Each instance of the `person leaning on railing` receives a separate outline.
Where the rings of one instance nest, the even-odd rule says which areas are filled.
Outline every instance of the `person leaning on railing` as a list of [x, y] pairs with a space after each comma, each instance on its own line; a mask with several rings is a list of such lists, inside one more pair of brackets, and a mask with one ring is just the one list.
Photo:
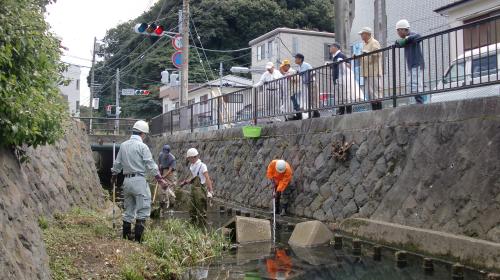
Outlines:
[[[381, 101], [376, 101], [384, 96], [380, 93], [380, 84], [383, 72], [381, 66], [382, 66], [381, 59], [381, 53], [377, 52], [369, 55], [361, 57], [361, 71], [364, 82], [364, 91], [366, 99], [371, 101], [372, 110], [377, 110], [382, 109], [382, 105]], [[368, 27], [364, 27], [358, 33], [363, 41], [363, 54], [374, 52], [381, 49], [380, 43], [372, 36], [372, 29]]]
[[[298, 80], [296, 76], [297, 72], [295, 69], [291, 68], [291, 64], [288, 59], [284, 59], [280, 66], [280, 72], [284, 77], [288, 77], [285, 82], [284, 93], [283, 92], [284, 97], [290, 96], [293, 106], [293, 111], [300, 111], [300, 107], [298, 105], [296, 97]], [[297, 113], [292, 117], [287, 120], [298, 120], [302, 119], [302, 113]], [[282, 111], [286, 111], [284, 107]]]
[[267, 115], [268, 114], [273, 116], [272, 112], [276, 109], [277, 101], [279, 98], [279, 91], [278, 93], [279, 88], [277, 84], [270, 83], [273, 81], [279, 79], [283, 77], [279, 71], [275, 70], [273, 62], [266, 62], [266, 72], [263, 73], [259, 81], [253, 86], [256, 88], [262, 88], [267, 82], [267, 86], [264, 86], [265, 90], [264, 94], [268, 94], [268, 96], [263, 98], [265, 100], [269, 100], [268, 109]]
[[[331, 63], [332, 71], [332, 78], [334, 87], [333, 92], [336, 93], [334, 98], [336, 99], [336, 103], [339, 105], [343, 104], [348, 103], [344, 95], [345, 95], [340, 86], [339, 88], [340, 66], [341, 62], [349, 58], [341, 51], [341, 47], [339, 43], [333, 43], [330, 47], [330, 53], [332, 56], [332, 65]], [[348, 114], [352, 113], [352, 105], [346, 106], [339, 106], [337, 113], [338, 115], [342, 115], [346, 113]]]
[[[410, 25], [408, 21], [403, 19], [396, 23], [396, 28], [399, 38], [395, 43], [396, 47], [404, 48], [405, 56], [408, 68], [410, 70], [409, 77], [411, 85], [411, 94], [423, 92], [423, 73], [425, 64], [421, 48], [418, 41], [422, 37], [417, 33], [410, 31]], [[416, 103], [421, 104], [425, 103], [425, 97], [420, 95], [415, 95]]]

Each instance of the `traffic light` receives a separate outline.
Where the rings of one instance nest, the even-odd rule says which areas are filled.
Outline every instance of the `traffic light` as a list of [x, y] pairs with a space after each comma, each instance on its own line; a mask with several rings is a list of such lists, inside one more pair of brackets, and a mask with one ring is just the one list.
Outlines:
[[135, 95], [149, 95], [151, 92], [148, 90], [136, 90], [135, 93]]
[[154, 22], [150, 24], [144, 23], [139, 23], [135, 25], [134, 30], [137, 33], [146, 35], [157, 36], [163, 36], [165, 30], [164, 26], [155, 24]]

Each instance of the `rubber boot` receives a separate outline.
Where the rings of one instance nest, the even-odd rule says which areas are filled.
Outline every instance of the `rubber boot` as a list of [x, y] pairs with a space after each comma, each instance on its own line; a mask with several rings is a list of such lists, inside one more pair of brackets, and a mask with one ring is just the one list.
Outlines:
[[122, 231], [123, 239], [131, 240], [131, 223], [124, 221], [123, 222], [123, 227]]
[[142, 241], [142, 237], [144, 230], [144, 228], [145, 220], [136, 219], [135, 230], [135, 241], [139, 243], [143, 242]]

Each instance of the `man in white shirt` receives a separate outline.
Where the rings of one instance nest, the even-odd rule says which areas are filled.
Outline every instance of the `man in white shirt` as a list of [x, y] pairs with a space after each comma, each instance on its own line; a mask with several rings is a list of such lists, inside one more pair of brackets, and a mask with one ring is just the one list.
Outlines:
[[[309, 109], [308, 103], [310, 98], [312, 102], [311, 107], [315, 108], [319, 105], [317, 101], [318, 97], [314, 92], [314, 71], [310, 71], [314, 68], [310, 64], [304, 61], [305, 58], [303, 54], [297, 53], [295, 56], [295, 62], [298, 66], [298, 72], [300, 73], [302, 85], [301, 90], [298, 95], [295, 103], [294, 101], [294, 107], [300, 109], [301, 104], [304, 111]], [[320, 115], [319, 111], [315, 110], [314, 109], [312, 117], [319, 117]], [[312, 94], [311, 98], [308, 94]]]
[[280, 107], [279, 101], [279, 97], [280, 83], [272, 83], [272, 81], [282, 78], [283, 76], [279, 71], [275, 70], [273, 62], [266, 62], [266, 72], [263, 73], [258, 83], [253, 86], [257, 88], [263, 88], [259, 90], [261, 93], [262, 99], [266, 105], [267, 111], [263, 113], [268, 117], [273, 116], [277, 114]]

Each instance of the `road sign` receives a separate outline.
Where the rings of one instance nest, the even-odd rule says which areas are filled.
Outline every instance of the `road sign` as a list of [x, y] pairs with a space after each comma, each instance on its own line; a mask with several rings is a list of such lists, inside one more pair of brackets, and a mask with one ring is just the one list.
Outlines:
[[177, 68], [181, 68], [182, 66], [182, 52], [180, 51], [176, 51], [172, 56], [172, 61], [173, 65]]
[[127, 96], [131, 95], [135, 95], [135, 89], [122, 89], [121, 94], [122, 95]]
[[181, 50], [182, 48], [182, 36], [179, 34], [176, 35], [171, 39], [172, 45], [173, 46], [175, 50]]

